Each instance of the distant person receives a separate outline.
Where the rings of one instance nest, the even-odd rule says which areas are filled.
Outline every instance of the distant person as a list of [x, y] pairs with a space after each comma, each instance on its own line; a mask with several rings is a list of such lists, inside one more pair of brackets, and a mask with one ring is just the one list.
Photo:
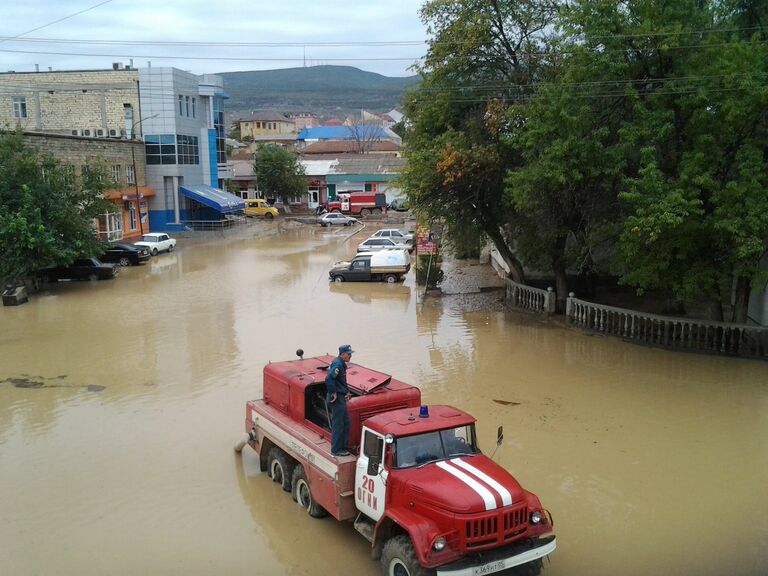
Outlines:
[[316, 208], [316, 215], [321, 215], [327, 211], [325, 205], [326, 204], [320, 203]]
[[350, 345], [346, 344], [339, 347], [339, 355], [330, 364], [325, 381], [327, 392], [327, 400], [330, 408], [332, 440], [331, 445], [331, 451], [334, 456], [343, 456], [350, 455], [348, 444], [350, 420], [346, 404], [349, 397], [349, 390], [346, 378], [347, 363], [350, 361], [353, 351]]

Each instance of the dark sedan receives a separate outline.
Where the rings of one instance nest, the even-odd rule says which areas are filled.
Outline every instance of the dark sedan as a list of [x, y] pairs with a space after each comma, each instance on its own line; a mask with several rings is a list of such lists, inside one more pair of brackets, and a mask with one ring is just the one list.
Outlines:
[[150, 259], [151, 256], [148, 248], [141, 246], [136, 246], [123, 243], [112, 243], [107, 248], [100, 259], [105, 262], [113, 262], [122, 266], [137, 265]]
[[118, 271], [113, 264], [106, 264], [95, 258], [85, 258], [76, 260], [68, 266], [62, 266], [40, 270], [37, 274], [44, 282], [54, 282], [61, 279], [78, 280], [100, 280], [112, 278], [116, 276]]

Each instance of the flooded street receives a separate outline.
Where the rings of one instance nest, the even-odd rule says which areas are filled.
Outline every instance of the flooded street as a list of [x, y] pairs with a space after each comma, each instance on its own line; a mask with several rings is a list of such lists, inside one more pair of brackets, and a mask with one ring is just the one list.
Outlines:
[[18, 308], [0, 308], [0, 575], [56, 575], [378, 575], [380, 566], [369, 558], [369, 544], [348, 524], [312, 519], [261, 472], [253, 450], [236, 455], [231, 448], [243, 431], [244, 401], [261, 396], [261, 371], [265, 362], [292, 359], [298, 347], [310, 355], [335, 352], [340, 343], [351, 343], [357, 352], [352, 360], [421, 387], [424, 402], [456, 404], [477, 417], [481, 448], [492, 453], [497, 425], [505, 426], [505, 442], [494, 456], [552, 511], [559, 545], [542, 573], [552, 576], [760, 575], [768, 573], [768, 366], [760, 362], [673, 353], [583, 334], [510, 312], [467, 310], [456, 297], [422, 300], [410, 272], [404, 284], [328, 284], [329, 265], [354, 253], [365, 232], [345, 240], [350, 231], [306, 228], [262, 238], [180, 241], [177, 252], [159, 255], [146, 265], [122, 270], [116, 281], [57, 284]]

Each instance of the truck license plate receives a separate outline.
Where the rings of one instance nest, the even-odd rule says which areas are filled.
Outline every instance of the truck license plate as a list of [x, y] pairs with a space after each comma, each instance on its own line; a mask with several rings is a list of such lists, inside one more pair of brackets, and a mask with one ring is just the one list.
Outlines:
[[489, 563], [481, 566], [475, 567], [473, 572], [474, 576], [480, 576], [494, 573], [505, 568], [505, 560], [504, 559]]

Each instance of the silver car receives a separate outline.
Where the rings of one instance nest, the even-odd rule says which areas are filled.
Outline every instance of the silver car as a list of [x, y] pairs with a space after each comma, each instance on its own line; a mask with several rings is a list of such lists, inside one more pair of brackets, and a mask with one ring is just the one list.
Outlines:
[[387, 238], [370, 237], [358, 245], [357, 252], [372, 252], [389, 249], [407, 250], [409, 253], [413, 251], [413, 247], [404, 243], [395, 242], [394, 240]]
[[411, 244], [413, 241], [413, 234], [404, 232], [398, 229], [389, 228], [385, 229], [381, 229], [374, 233], [371, 237], [379, 237], [388, 238], [398, 243]]
[[318, 223], [323, 227], [338, 225], [348, 226], [358, 222], [356, 218], [339, 213], [333, 212], [323, 214], [323, 215], [318, 218]]

